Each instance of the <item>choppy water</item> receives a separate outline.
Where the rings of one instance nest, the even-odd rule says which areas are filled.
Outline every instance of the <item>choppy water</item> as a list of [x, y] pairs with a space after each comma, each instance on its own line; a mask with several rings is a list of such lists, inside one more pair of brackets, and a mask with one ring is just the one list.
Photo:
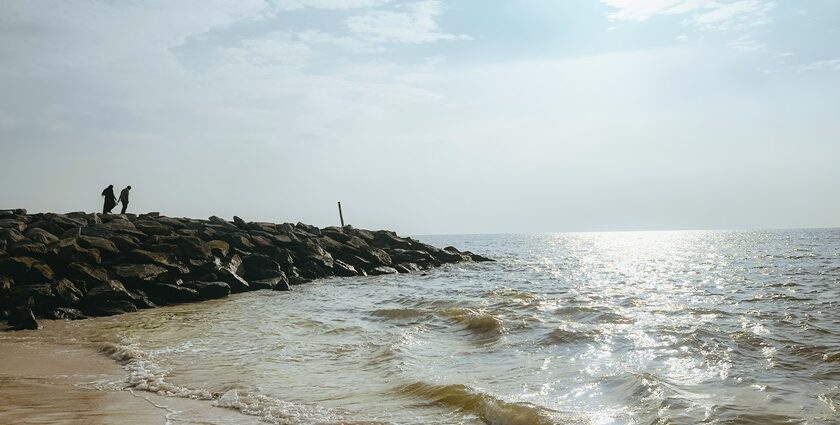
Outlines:
[[42, 332], [41, 338], [75, 339], [96, 346], [125, 364], [127, 386], [177, 397], [191, 397], [278, 423], [511, 424], [695, 424], [840, 423], [840, 244], [840, 229], [755, 232], [664, 232], [422, 237], [424, 241], [440, 246], [452, 245], [494, 257], [499, 262], [446, 267], [423, 274], [326, 280], [298, 287], [291, 293], [261, 291], [210, 302], [150, 310], [122, 316], [59, 324]]

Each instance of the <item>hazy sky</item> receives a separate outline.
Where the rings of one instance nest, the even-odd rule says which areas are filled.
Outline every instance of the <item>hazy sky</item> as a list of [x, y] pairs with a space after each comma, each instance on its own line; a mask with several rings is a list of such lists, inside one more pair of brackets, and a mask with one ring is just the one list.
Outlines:
[[197, 217], [238, 215], [250, 221], [302, 221], [322, 226], [338, 223], [335, 201], [342, 200], [347, 221], [359, 227], [390, 228], [408, 234], [492, 232], [840, 226], [840, 1], [694, 0], [401, 1], [393, 0], [77, 1], [0, 1], [0, 208], [24, 207], [32, 211], [98, 210], [105, 185], [133, 185], [131, 210]]

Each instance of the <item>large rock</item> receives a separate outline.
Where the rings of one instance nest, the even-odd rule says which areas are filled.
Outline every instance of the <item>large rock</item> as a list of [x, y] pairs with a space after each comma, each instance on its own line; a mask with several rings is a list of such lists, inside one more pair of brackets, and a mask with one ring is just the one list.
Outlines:
[[58, 300], [53, 292], [50, 284], [45, 283], [40, 284], [20, 285], [16, 285], [12, 287], [4, 302], [10, 304], [5, 307], [10, 307], [25, 306], [31, 309], [37, 314], [42, 314], [50, 310], [56, 306]]
[[0, 259], [0, 276], [6, 276], [16, 281], [21, 281], [27, 278], [27, 276], [33, 265], [38, 264], [40, 260], [30, 257], [12, 257], [8, 258]]
[[212, 255], [210, 248], [204, 241], [196, 237], [185, 236], [181, 236], [174, 239], [173, 243], [177, 246], [175, 253], [180, 258], [188, 258], [207, 259], [211, 257]]
[[23, 220], [19, 220], [15, 218], [6, 218], [4, 219], [0, 219], [0, 228], [5, 229], [11, 229], [15, 230], [19, 232], [24, 232], [27, 226]]
[[120, 253], [120, 251], [114, 242], [108, 239], [92, 236], [79, 236], [77, 239], [79, 246], [88, 249], [96, 249], [103, 257], [112, 258]]
[[80, 301], [81, 309], [85, 314], [96, 316], [105, 316], [137, 311], [137, 307], [136, 302], [140, 301], [141, 297], [128, 291], [119, 281], [112, 280], [105, 284], [96, 286], [90, 289]]
[[49, 244], [57, 241], [58, 237], [52, 233], [42, 228], [34, 227], [30, 227], [26, 229], [25, 236], [31, 240], [39, 243], [43, 245]]
[[296, 228], [301, 230], [312, 235], [316, 235], [320, 236], [321, 235], [321, 231], [318, 227], [298, 222], [295, 226]]
[[368, 271], [368, 274], [375, 276], [382, 275], [397, 274], [398, 272], [395, 268], [384, 266], [380, 266], [372, 269], [373, 270]]
[[416, 263], [422, 265], [436, 265], [441, 263], [433, 257], [429, 252], [418, 250], [394, 249], [391, 252], [391, 257], [395, 263]]
[[85, 263], [72, 263], [67, 266], [66, 272], [66, 276], [76, 283], [76, 286], [83, 290], [88, 287], [108, 285], [111, 280], [106, 270], [97, 266]]
[[8, 318], [9, 325], [10, 324], [13, 330], [31, 330], [40, 329], [41, 327], [36, 320], [33, 312], [31, 309], [24, 307], [17, 307]]
[[12, 228], [8, 229], [4, 228], [0, 228], [0, 240], [6, 241], [8, 245], [10, 245], [25, 239], [25, 237], [19, 230]]
[[138, 239], [132, 236], [128, 235], [113, 235], [107, 239], [113, 243], [120, 252], [127, 252], [136, 249], [140, 248], [140, 243]]
[[355, 267], [340, 260], [334, 260], [333, 270], [334, 276], [346, 277], [350, 277], [362, 275], [366, 275], [365, 271], [358, 271]]
[[82, 290], [71, 281], [65, 278], [62, 278], [55, 283], [53, 290], [63, 305], [77, 305], [82, 297], [83, 295]]
[[9, 253], [16, 256], [26, 256], [41, 257], [47, 254], [48, 250], [47, 246], [42, 243], [29, 239], [24, 239], [13, 244], [9, 249]]
[[281, 276], [283, 272], [279, 264], [267, 255], [257, 254], [252, 254], [243, 258], [243, 265], [245, 272], [245, 278], [249, 280], [256, 280], [274, 278]]
[[185, 265], [180, 262], [171, 254], [166, 254], [136, 249], [125, 254], [121, 259], [124, 261], [136, 264], [154, 264], [165, 268], [171, 272], [174, 272], [182, 274], [188, 274], [189, 270]]
[[136, 229], [150, 236], [155, 235], [163, 236], [167, 236], [173, 234], [173, 230], [169, 227], [155, 220], [138, 220], [133, 223]]
[[192, 281], [184, 283], [183, 286], [196, 290], [198, 299], [205, 300], [210, 299], [223, 298], [227, 296], [231, 293], [231, 288], [227, 283], [221, 282], [211, 282]]
[[169, 271], [163, 267], [153, 264], [120, 264], [110, 269], [119, 280], [129, 285], [135, 285], [150, 282], [160, 282], [165, 278]]
[[57, 307], [47, 316], [51, 319], [58, 320], [79, 320], [89, 318], [79, 310], [74, 308], [66, 307]]
[[62, 239], [51, 245], [51, 248], [57, 249], [58, 251], [59, 258], [67, 262], [76, 262], [92, 264], [97, 264], [101, 263], [101, 256], [98, 250], [90, 248], [82, 248], [77, 242], [76, 238], [70, 238], [66, 239]]
[[212, 255], [221, 258], [225, 258], [229, 256], [230, 250], [230, 246], [227, 242], [217, 239], [213, 239], [206, 243]]
[[375, 247], [389, 249], [399, 248], [402, 249], [412, 249], [413, 244], [410, 240], [398, 237], [395, 233], [388, 231], [378, 231], [374, 233], [374, 238], [371, 244]]
[[157, 304], [162, 305], [195, 301], [199, 299], [199, 295], [198, 290], [184, 286], [175, 284], [153, 282], [142, 285], [142, 291], [151, 298], [151, 300]]
[[26, 215], [27, 211], [28, 210], [22, 209], [1, 209], [0, 212], [0, 218], [8, 218], [13, 217], [17, 215]]

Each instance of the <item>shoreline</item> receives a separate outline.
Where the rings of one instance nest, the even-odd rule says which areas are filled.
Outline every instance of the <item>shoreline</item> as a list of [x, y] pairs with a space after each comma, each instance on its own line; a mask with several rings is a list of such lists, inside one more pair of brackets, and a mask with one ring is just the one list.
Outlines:
[[60, 335], [68, 322], [57, 320], [45, 320], [41, 331], [25, 330], [0, 334], [0, 357], [3, 366], [0, 370], [0, 423], [55, 424], [112, 424], [117, 417], [120, 424], [133, 425], [182, 423], [211, 424], [261, 424], [258, 417], [248, 416], [234, 410], [213, 406], [209, 401], [161, 396], [150, 392], [129, 388], [126, 382], [127, 372], [118, 362], [96, 348], [94, 343], [69, 340], [61, 342]]

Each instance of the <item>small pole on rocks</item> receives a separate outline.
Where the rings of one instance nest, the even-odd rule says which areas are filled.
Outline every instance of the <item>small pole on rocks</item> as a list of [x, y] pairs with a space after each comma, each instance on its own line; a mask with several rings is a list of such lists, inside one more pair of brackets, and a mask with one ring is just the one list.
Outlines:
[[341, 206], [341, 202], [339, 200], [338, 204], [338, 208], [340, 217], [341, 227], [345, 227], [344, 220]]

